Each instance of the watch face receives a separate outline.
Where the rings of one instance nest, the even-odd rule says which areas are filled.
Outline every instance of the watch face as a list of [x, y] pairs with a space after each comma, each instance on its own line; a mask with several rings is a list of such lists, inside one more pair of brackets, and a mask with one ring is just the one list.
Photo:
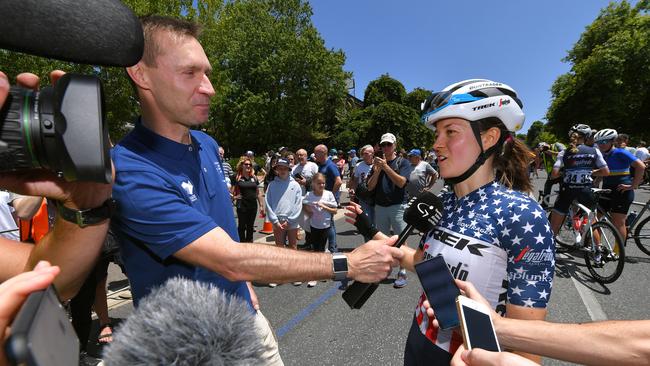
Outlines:
[[333, 258], [334, 268], [334, 272], [347, 272], [348, 268], [347, 261], [347, 257], [345, 256], [341, 256], [339, 257], [335, 257]]

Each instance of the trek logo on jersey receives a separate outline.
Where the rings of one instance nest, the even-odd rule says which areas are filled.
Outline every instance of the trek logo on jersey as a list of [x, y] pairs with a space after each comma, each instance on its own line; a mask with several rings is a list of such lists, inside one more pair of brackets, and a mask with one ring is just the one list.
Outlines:
[[514, 260], [515, 263], [522, 261], [530, 265], [546, 264], [554, 260], [554, 253], [550, 249], [546, 249], [541, 251], [535, 251], [530, 249], [530, 246], [526, 246]]
[[461, 251], [467, 249], [472, 255], [483, 256], [481, 249], [489, 248], [489, 246], [484, 244], [478, 243], [471, 243], [470, 240], [478, 240], [473, 238], [461, 236], [460, 234], [450, 233], [442, 230], [438, 228], [433, 230], [433, 238], [448, 246], [452, 247]]
[[193, 202], [197, 200], [196, 194], [195, 196], [194, 193], [194, 188], [191, 182], [189, 180], [181, 183], [181, 186], [186, 192], [189, 196], [190, 200]]
[[[465, 281], [467, 280], [469, 273], [466, 269], [461, 269], [469, 266], [461, 262], [460, 262], [455, 266], [450, 265], [452, 264], [447, 264], [448, 267], [454, 279], [459, 279]], [[435, 257], [433, 255], [425, 251], [422, 261], [426, 261]]]

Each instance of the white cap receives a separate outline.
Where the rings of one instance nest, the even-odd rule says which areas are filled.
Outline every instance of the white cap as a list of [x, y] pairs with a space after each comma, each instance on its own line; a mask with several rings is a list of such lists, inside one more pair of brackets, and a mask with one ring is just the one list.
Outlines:
[[396, 137], [391, 133], [386, 133], [381, 136], [380, 144], [384, 142], [389, 142], [393, 144], [395, 144], [396, 140]]

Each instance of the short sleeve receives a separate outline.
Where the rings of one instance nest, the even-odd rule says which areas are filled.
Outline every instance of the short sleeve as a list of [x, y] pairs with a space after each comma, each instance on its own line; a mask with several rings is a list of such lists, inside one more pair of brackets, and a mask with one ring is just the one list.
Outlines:
[[602, 168], [607, 166], [607, 164], [601, 152], [598, 148], [595, 149], [596, 153], [596, 159], [595, 163], [597, 168]]
[[558, 153], [558, 154], [555, 162], [553, 166], [554, 169], [558, 169], [562, 167], [563, 165], [563, 160], [564, 154], [566, 150], [563, 150]]
[[511, 208], [511, 212], [500, 234], [500, 241], [508, 256], [507, 268], [508, 284], [508, 303], [525, 307], [546, 308], [551, 292], [555, 262], [555, 248], [549, 223], [542, 209], [536, 202], [529, 200], [525, 202], [518, 203]]
[[117, 213], [114, 221], [125, 233], [143, 244], [157, 256], [162, 259], [167, 258], [216, 227], [216, 223], [208, 216], [198, 211], [187, 202], [183, 194], [176, 188], [167, 182], [160, 176], [150, 172], [142, 172], [121, 172], [116, 177], [116, 181], [113, 188], [113, 197], [117, 202]]

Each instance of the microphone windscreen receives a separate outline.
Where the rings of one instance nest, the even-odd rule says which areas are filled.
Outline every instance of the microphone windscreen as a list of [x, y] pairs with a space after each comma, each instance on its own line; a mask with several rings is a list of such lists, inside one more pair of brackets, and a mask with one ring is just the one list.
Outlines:
[[262, 356], [264, 351], [262, 340], [256, 331], [254, 315], [247, 304], [239, 298], [226, 294], [214, 286], [182, 278], [173, 278], [161, 287], [153, 290], [149, 295], [141, 300], [139, 305], [127, 319], [117, 327], [112, 341], [103, 352], [104, 364], [117, 366], [130, 365], [254, 365], [265, 363]]
[[442, 200], [434, 194], [426, 190], [410, 200], [404, 212], [403, 218], [406, 223], [412, 226], [419, 231], [424, 233], [432, 229], [442, 216], [443, 208]]
[[0, 5], [0, 48], [77, 63], [107, 66], [130, 66], [135, 64], [142, 58], [144, 42], [141, 24], [139, 20], [131, 10], [118, 0], [1, 0]]

